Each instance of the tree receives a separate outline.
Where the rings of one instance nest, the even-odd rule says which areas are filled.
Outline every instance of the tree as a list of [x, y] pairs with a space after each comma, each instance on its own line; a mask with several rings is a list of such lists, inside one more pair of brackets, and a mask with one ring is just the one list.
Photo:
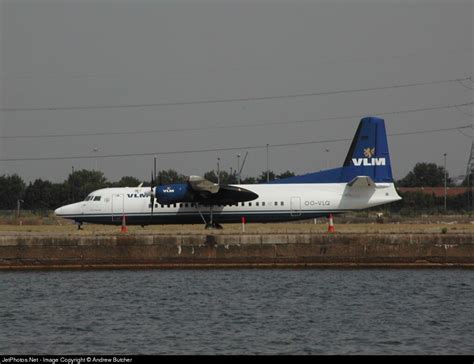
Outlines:
[[465, 179], [463, 181], [461, 186], [465, 187], [469, 187], [474, 186], [474, 173], [469, 173], [471, 174], [466, 175]]
[[172, 169], [167, 169], [169, 170], [162, 170], [158, 172], [156, 184], [157, 183], [165, 184], [180, 183], [185, 183], [187, 177], [184, 175], [180, 174], [176, 171]]
[[[439, 187], [444, 186], [445, 172], [444, 167], [435, 165], [434, 163], [417, 163], [411, 172], [410, 172], [402, 179], [397, 182], [400, 187]], [[450, 186], [453, 184], [451, 180], [447, 174], [447, 185]]]
[[16, 174], [12, 174], [14, 175], [0, 176], [0, 209], [16, 209], [18, 200], [22, 199], [25, 191], [25, 184], [21, 177]]
[[102, 171], [92, 171], [83, 169], [83, 170], [76, 171], [70, 174], [65, 184], [66, 184], [70, 192], [70, 201], [76, 202], [84, 199], [87, 195], [95, 190], [107, 187], [107, 180], [104, 175]]
[[205, 172], [203, 178], [204, 178], [214, 183], [217, 183], [218, 180], [217, 175], [213, 169], [212, 171]]
[[241, 179], [241, 184], [256, 184], [257, 182], [256, 183], [256, 178], [254, 177], [247, 177], [243, 179]]
[[[226, 178], [225, 177], [226, 184], [236, 184], [238, 183], [238, 179], [237, 176], [236, 171], [231, 172], [233, 173], [228, 173], [224, 171], [222, 172], [225, 172]], [[221, 177], [222, 179], [222, 176]]]
[[49, 181], [44, 181], [41, 179], [37, 179], [32, 183], [30, 182], [25, 191], [24, 196], [24, 207], [28, 209], [35, 210], [42, 210], [53, 209], [57, 207], [56, 188], [58, 187], [54, 185]]
[[291, 172], [287, 170], [287, 171], [284, 172], [276, 176], [277, 179], [283, 179], [291, 177], [294, 177], [295, 175], [295, 173]]
[[111, 187], [134, 187], [138, 186], [141, 182], [140, 180], [135, 177], [131, 176], [123, 176], [118, 182], [112, 183], [111, 182]]
[[[267, 181], [267, 171], [262, 171], [260, 175], [257, 178], [257, 183], [266, 183]], [[269, 171], [269, 181], [271, 181], [275, 180], [275, 174], [273, 171]]]
[[[220, 184], [234, 184], [238, 183], [237, 178], [235, 171], [231, 174], [226, 171], [220, 171], [219, 174], [219, 180]], [[205, 173], [203, 177], [208, 180], [216, 184], [218, 180], [216, 172], [213, 170]]]
[[53, 210], [67, 203], [71, 202], [76, 202], [78, 201], [73, 201], [71, 199], [71, 189], [66, 180], [65, 182], [61, 183], [55, 183], [52, 188], [53, 190], [53, 194], [52, 199], [49, 204]]

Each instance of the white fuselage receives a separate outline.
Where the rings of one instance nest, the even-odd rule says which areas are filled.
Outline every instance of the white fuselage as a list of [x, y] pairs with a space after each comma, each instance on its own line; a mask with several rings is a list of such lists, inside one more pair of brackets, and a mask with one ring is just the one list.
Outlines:
[[[231, 205], [216, 205], [212, 207], [214, 221], [221, 223], [232, 222], [239, 223], [243, 216], [249, 222], [288, 221], [306, 219], [355, 210], [359, 210], [396, 201], [400, 199], [392, 183], [376, 183], [374, 188], [360, 188], [352, 187], [345, 183], [312, 184], [270, 184], [236, 185], [258, 194], [259, 197], [253, 201], [241, 202]], [[209, 218], [211, 206], [188, 203], [178, 203], [166, 205], [155, 202], [152, 215], [149, 193], [150, 187], [102, 188], [90, 194], [86, 200], [61, 207], [55, 211], [56, 215], [74, 220], [78, 222], [89, 222], [107, 224], [120, 224], [124, 215], [128, 224], [175, 224], [200, 223]]]

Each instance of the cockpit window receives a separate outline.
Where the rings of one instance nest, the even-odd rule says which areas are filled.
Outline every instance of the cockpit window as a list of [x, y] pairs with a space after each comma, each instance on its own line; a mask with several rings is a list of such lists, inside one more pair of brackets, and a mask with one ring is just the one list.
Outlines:
[[101, 200], [101, 196], [95, 196], [93, 200], [94, 201], [100, 201]]
[[90, 195], [88, 195], [84, 200], [84, 201], [88, 201], [92, 199], [94, 197]]

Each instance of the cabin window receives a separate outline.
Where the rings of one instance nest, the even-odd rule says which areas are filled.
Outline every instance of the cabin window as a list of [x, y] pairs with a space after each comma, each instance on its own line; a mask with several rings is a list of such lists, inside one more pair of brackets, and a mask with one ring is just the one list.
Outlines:
[[94, 201], [100, 201], [101, 200], [101, 196], [95, 196], [94, 199]]
[[262, 202], [262, 206], [265, 206], [265, 202]]
[[278, 206], [278, 202], [276, 200], [274, 203], [275, 206]]
[[256, 202], [256, 206], [259, 206], [259, 202]]
[[241, 206], [245, 206], [245, 203], [243, 202], [242, 201]]
[[250, 201], [248, 206], [252, 206], [252, 201], [251, 203]]
[[158, 204], [155, 204], [155, 208], [158, 208]]
[[182, 208], [183, 206], [182, 202], [181, 204], [180, 202], [179, 207]]
[[183, 205], [187, 208], [188, 207], [188, 203], [186, 203]]
[[193, 204], [192, 202], [191, 207], [194, 207], [194, 203]]
[[282, 200], [280, 204], [282, 206], [284, 206], [284, 202]]
[[167, 207], [170, 208], [170, 204], [167, 204]]
[[176, 204], [177, 203], [173, 204], [173, 207], [176, 208]]

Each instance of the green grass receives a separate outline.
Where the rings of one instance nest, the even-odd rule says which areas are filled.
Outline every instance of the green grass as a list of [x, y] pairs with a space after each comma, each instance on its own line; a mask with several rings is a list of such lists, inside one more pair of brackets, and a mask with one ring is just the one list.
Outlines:
[[[397, 233], [433, 233], [438, 234], [443, 230], [451, 234], [474, 234], [474, 224], [470, 223], [387, 223], [383, 224], [369, 223], [352, 223], [338, 224], [336, 217], [335, 222], [336, 233], [356, 233], [360, 234], [367, 233], [380, 233], [384, 234]], [[120, 234], [121, 227], [104, 225], [84, 224], [84, 230], [78, 230], [76, 225], [66, 220], [57, 219], [55, 225], [49, 224], [29, 224], [25, 222], [15, 224], [0, 224], [0, 235], [19, 234], [46, 234], [91, 235]], [[242, 233], [241, 224], [223, 224], [224, 230], [205, 230], [202, 224], [196, 225], [156, 225], [143, 227], [139, 226], [128, 226], [128, 234], [190, 235], [217, 234], [222, 235]], [[247, 224], [245, 230], [246, 234], [320, 234], [327, 234], [327, 224], [321, 219], [318, 224], [310, 223], [291, 223]]]

